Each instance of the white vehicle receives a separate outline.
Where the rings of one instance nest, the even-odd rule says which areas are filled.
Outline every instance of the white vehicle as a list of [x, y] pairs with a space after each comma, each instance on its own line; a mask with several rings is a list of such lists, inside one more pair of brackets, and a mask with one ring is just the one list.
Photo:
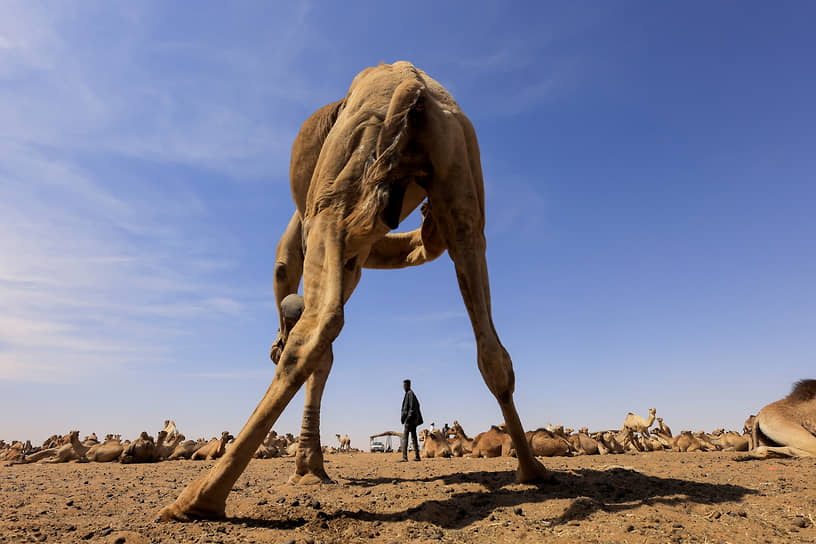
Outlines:
[[370, 451], [373, 452], [385, 452], [385, 446], [383, 442], [375, 441], [370, 443]]

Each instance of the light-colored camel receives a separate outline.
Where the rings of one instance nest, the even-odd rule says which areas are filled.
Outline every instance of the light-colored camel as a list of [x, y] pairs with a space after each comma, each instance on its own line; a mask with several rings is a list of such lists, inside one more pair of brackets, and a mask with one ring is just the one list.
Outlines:
[[348, 453], [350, 448], [350, 440], [347, 434], [342, 437], [338, 434], [336, 434], [337, 439], [339, 443], [339, 452], [344, 452]]
[[94, 462], [111, 462], [116, 460], [122, 455], [124, 448], [118, 435], [115, 437], [109, 434], [106, 438], [105, 442], [94, 446], [90, 448], [86, 455], [87, 459]]
[[169, 442], [174, 441], [179, 433], [174, 420], [165, 420], [163, 429], [166, 433], [166, 440]]
[[732, 431], [725, 432], [723, 429], [719, 429], [712, 432], [711, 440], [720, 450], [727, 451], [748, 451], [750, 446], [750, 436], [742, 435], [736, 432]]
[[[512, 397], [515, 379], [510, 356], [501, 344], [492, 321], [484, 237], [485, 199], [478, 144], [473, 126], [447, 91], [439, 83], [406, 61], [366, 69], [355, 77], [345, 98], [320, 109], [305, 122], [293, 146], [290, 175], [293, 198], [297, 208], [278, 246], [274, 276], [276, 302], [297, 291], [302, 276], [305, 305], [301, 316], [283, 340], [275, 376], [265, 395], [240, 434], [235, 445], [209, 473], [201, 476], [161, 513], [162, 520], [223, 517], [227, 495], [268, 432], [300, 387], [306, 383], [303, 421], [292, 483], [314, 483], [331, 481], [324, 468], [319, 432], [320, 401], [333, 359], [331, 346], [344, 324], [344, 306], [359, 281], [362, 267], [388, 269], [415, 266], [432, 260], [448, 250], [476, 338], [478, 366], [487, 385], [499, 403], [510, 435], [517, 445], [518, 479], [523, 483], [550, 477], [546, 470], [532, 455]], [[422, 226], [412, 232], [390, 234], [424, 199]]]
[[192, 454], [191, 459], [196, 460], [210, 460], [219, 458], [224, 455], [227, 443], [234, 438], [228, 431], [223, 431], [221, 437], [222, 438], [213, 438], [205, 445]]
[[792, 457], [816, 457], [816, 379], [807, 379], [795, 383], [790, 394], [781, 400], [771, 403], [760, 410], [753, 423], [750, 456], [757, 458], [766, 458], [775, 456]]
[[83, 462], [87, 461], [85, 455], [89, 448], [83, 445], [79, 439], [79, 431], [71, 431], [69, 434], [69, 443], [59, 447], [54, 456], [43, 460], [42, 462], [49, 463], [60, 463], [72, 461], [78, 461]]
[[92, 434], [85, 437], [82, 442], [83, 446], [85, 446], [89, 448], [100, 443], [96, 434], [92, 432]]
[[627, 430], [649, 436], [649, 428], [655, 420], [656, 410], [655, 408], [649, 408], [649, 418], [645, 419], [636, 414], [628, 413], [621, 427], [621, 430], [626, 431]]
[[449, 428], [448, 435], [453, 434], [453, 438], [449, 438], [448, 441], [453, 455], [457, 457], [461, 457], [472, 452], [473, 439], [467, 436], [462, 427], [457, 420], [453, 420], [453, 426]]
[[546, 429], [541, 428], [534, 431], [530, 431], [524, 434], [535, 456], [551, 457], [554, 456], [565, 456], [569, 455], [572, 448], [567, 438], [558, 435], [553, 432]]
[[452, 457], [453, 454], [449, 444], [444, 438], [441, 431], [437, 430], [431, 431], [427, 429], [422, 429], [419, 434], [419, 438], [423, 443], [420, 453], [421, 456], [427, 458]]
[[[488, 458], [502, 456], [509, 456], [513, 454], [515, 448], [511, 437], [504, 428], [504, 425], [497, 426], [493, 425], [488, 431], [476, 435], [473, 440], [471, 453], [468, 457], [475, 458], [483, 457]], [[529, 449], [529, 444], [525, 432], [524, 443]]]
[[691, 431], [685, 430], [678, 435], [672, 438], [671, 447], [681, 452], [688, 452], [703, 451], [703, 444], [695, 437]]

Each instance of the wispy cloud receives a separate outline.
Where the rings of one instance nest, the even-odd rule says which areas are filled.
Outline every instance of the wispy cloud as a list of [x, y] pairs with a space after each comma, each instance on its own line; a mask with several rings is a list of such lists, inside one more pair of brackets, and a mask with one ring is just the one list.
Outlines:
[[[156, 364], [166, 361], [175, 339], [188, 333], [189, 323], [236, 318], [257, 304], [255, 286], [224, 281], [225, 274], [238, 267], [245, 254], [242, 242], [213, 217], [211, 188], [235, 179], [286, 178], [289, 145], [302, 115], [292, 112], [315, 95], [304, 79], [279, 77], [306, 42], [308, 5], [278, 20], [279, 29], [265, 28], [269, 41], [254, 55], [225, 41], [169, 38], [156, 28], [156, 11], [173, 7], [110, 9], [103, 3], [85, 5], [84, 19], [67, 6], [42, 7], [26, 2], [6, 3], [0, 25], [0, 201], [0, 338], [0, 380], [67, 382], [132, 364]], [[172, 171], [177, 164], [210, 178], [208, 188]], [[83, 32], [98, 18], [105, 21], [104, 32]]]

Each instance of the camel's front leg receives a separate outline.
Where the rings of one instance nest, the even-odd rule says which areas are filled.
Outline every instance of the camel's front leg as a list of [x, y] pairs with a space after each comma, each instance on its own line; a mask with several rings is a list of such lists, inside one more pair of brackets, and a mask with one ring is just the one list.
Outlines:
[[304, 273], [305, 308], [302, 316], [291, 332], [285, 346], [272, 383], [232, 446], [210, 471], [189, 485], [173, 503], [162, 510], [159, 517], [164, 520], [187, 520], [191, 518], [216, 518], [224, 516], [227, 496], [270, 429], [297, 391], [311, 374], [326, 364], [325, 354], [342, 328], [344, 300], [342, 250], [339, 240], [331, 236], [332, 228], [315, 220], [315, 226], [309, 238]]
[[320, 442], [320, 433], [319, 429], [321, 398], [332, 365], [333, 355], [330, 347], [325, 353], [321, 362], [306, 382], [305, 403], [301, 432], [298, 442], [295, 473], [290, 477], [289, 482], [296, 484], [304, 484], [333, 483], [324, 468], [322, 448]]

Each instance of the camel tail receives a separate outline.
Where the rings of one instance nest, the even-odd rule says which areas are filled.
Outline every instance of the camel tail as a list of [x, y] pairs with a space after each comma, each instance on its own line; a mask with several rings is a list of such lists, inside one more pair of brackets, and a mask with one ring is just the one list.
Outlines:
[[787, 399], [795, 402], [805, 402], [816, 398], [816, 379], [804, 379], [795, 383], [790, 394], [789, 394]]
[[362, 202], [366, 202], [347, 218], [346, 224], [349, 231], [365, 231], [372, 228], [377, 218], [381, 218], [390, 229], [396, 229], [399, 223], [405, 188], [389, 178], [392, 171], [398, 164], [401, 153], [408, 141], [409, 122], [413, 113], [424, 111], [425, 86], [418, 77], [405, 80], [397, 86], [391, 98], [386, 116], [381, 125], [376, 146], [376, 159], [367, 167], [362, 180]]

